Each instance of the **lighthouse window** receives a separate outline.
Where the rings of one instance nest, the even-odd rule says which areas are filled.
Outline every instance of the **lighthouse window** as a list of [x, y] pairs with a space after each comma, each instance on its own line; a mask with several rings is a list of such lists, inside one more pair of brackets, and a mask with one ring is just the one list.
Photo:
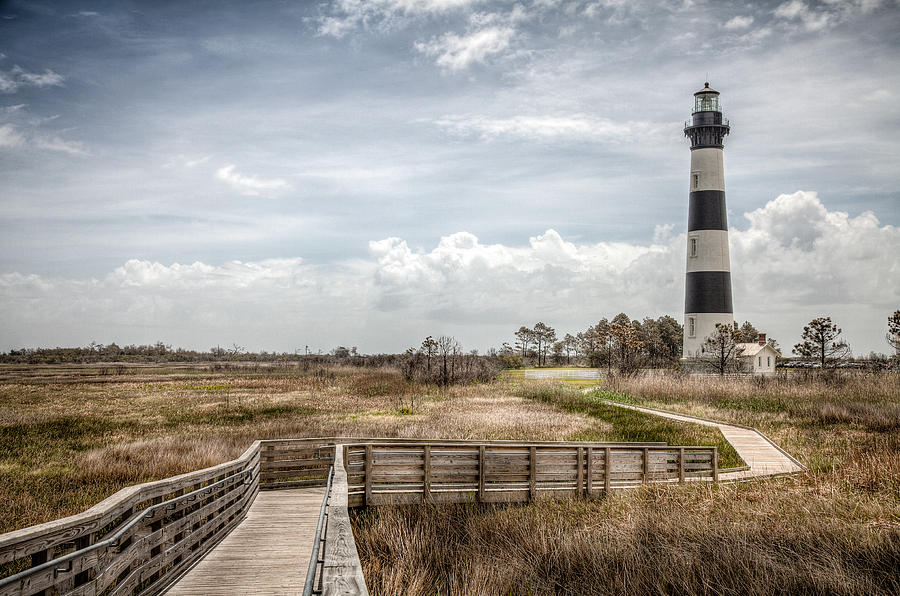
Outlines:
[[695, 321], [694, 317], [689, 317], [688, 319], [688, 323], [689, 337], [694, 337], [695, 335]]
[[698, 238], [692, 237], [690, 240], [690, 253], [689, 253], [691, 257], [697, 257], [698, 251]]
[[692, 179], [693, 187], [694, 189], [698, 189], [700, 185], [700, 172], [696, 172], [692, 174]]

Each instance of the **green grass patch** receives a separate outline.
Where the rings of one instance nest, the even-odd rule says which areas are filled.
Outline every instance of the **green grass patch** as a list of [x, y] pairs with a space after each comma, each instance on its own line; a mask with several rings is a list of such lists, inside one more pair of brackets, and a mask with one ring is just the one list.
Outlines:
[[708, 445], [718, 447], [720, 469], [746, 465], [734, 449], [724, 438], [718, 429], [702, 425], [680, 422], [612, 405], [606, 402], [607, 392], [586, 393], [561, 383], [545, 383], [523, 384], [513, 391], [519, 396], [547, 403], [569, 412], [584, 414], [608, 424], [601, 427], [580, 431], [570, 436], [569, 440], [582, 441], [630, 442], [664, 442], [671, 445], [691, 446]]

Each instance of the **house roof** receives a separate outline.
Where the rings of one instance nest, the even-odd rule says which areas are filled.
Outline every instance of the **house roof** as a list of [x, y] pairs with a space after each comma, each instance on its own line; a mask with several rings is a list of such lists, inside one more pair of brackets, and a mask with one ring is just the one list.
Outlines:
[[756, 355], [767, 348], [771, 349], [776, 355], [780, 356], [780, 353], [768, 344], [761, 345], [756, 342], [750, 343], [739, 343], [735, 345], [740, 352], [740, 357], [751, 357]]

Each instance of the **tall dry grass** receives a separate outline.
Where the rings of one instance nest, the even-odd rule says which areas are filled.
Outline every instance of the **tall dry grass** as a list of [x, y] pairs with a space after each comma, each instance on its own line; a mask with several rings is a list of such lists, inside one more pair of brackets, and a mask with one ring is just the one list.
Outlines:
[[584, 415], [562, 412], [552, 406], [510, 395], [499, 384], [441, 389], [405, 382], [397, 370], [338, 367], [314, 369], [303, 373], [230, 371], [198, 374], [184, 380], [182, 371], [156, 375], [150, 380], [123, 375], [114, 382], [22, 379], [22, 371], [14, 382], [0, 383], [0, 532], [47, 521], [84, 510], [123, 487], [194, 470], [234, 459], [256, 439], [325, 436], [563, 440], [603, 425]]
[[[715, 487], [697, 485], [653, 487], [618, 493], [600, 501], [573, 500], [564, 502], [541, 501], [523, 506], [462, 505], [419, 507], [379, 507], [355, 512], [354, 531], [370, 592], [374, 595], [487, 594], [698, 594], [830, 594], [867, 595], [900, 593], [900, 521], [896, 517], [898, 501], [878, 499], [855, 474], [823, 484], [784, 479]], [[880, 471], [882, 482], [895, 487], [900, 480], [900, 466]], [[866, 474], [867, 464], [861, 461], [858, 473]]]
[[[601, 501], [539, 502], [523, 506], [459, 506], [448, 508], [375, 508], [358, 512], [354, 528], [372, 594], [849, 594], [900, 594], [900, 431], [896, 416], [900, 397], [897, 375], [849, 376], [842, 378], [714, 379], [672, 375], [616, 380], [599, 390], [596, 397], [638, 403], [759, 427], [811, 467], [809, 472], [793, 477], [727, 485], [648, 486], [633, 492], [614, 494]], [[573, 392], [547, 397], [539, 390], [531, 398], [583, 406]]]

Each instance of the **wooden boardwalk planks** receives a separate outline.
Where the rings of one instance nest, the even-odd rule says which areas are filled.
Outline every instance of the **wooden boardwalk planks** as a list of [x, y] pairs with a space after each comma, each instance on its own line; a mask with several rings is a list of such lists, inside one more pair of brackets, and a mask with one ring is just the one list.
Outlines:
[[344, 468], [344, 447], [338, 444], [335, 454], [335, 468], [329, 505], [323, 574], [323, 596], [349, 595], [364, 596], [368, 595], [350, 523], [348, 508], [347, 474]]
[[238, 526], [198, 564], [168, 590], [167, 594], [173, 596], [204, 595], [238, 596], [248, 594], [272, 595], [277, 594], [298, 594], [302, 593], [320, 507], [325, 491], [324, 487], [259, 492], [244, 521]]

